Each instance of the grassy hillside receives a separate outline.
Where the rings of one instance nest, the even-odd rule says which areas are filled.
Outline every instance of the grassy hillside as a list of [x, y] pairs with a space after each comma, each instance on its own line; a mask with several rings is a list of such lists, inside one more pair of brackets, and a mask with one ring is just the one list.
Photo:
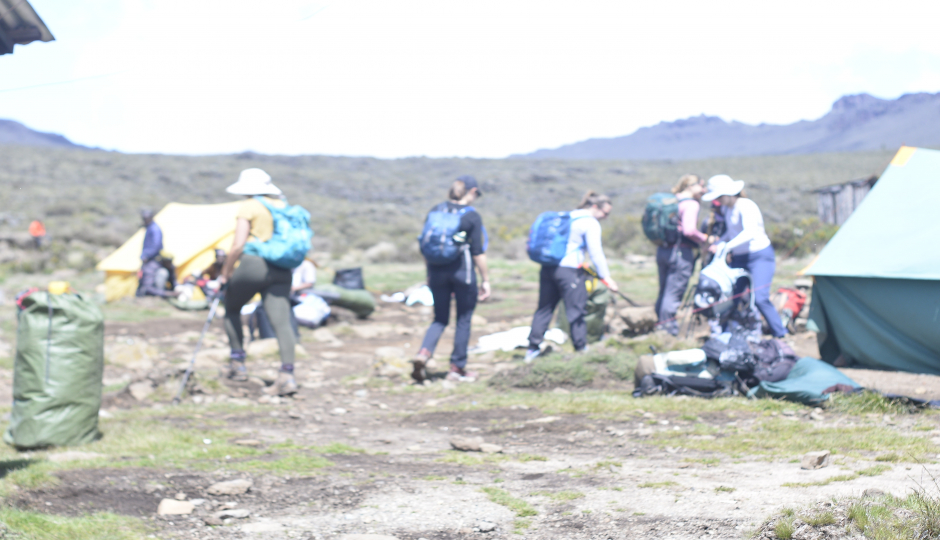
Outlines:
[[243, 168], [258, 167], [267, 170], [293, 203], [303, 205], [312, 212], [316, 251], [328, 251], [338, 256], [354, 249], [365, 249], [383, 240], [392, 242], [400, 249], [394, 259], [407, 260], [416, 258], [415, 238], [427, 209], [444, 198], [449, 183], [460, 174], [476, 175], [486, 195], [475, 205], [483, 215], [492, 239], [492, 253], [512, 258], [522, 255], [527, 227], [542, 210], [573, 208], [586, 188], [606, 192], [615, 198], [615, 213], [605, 226], [608, 248], [620, 253], [650, 250], [636, 224], [647, 194], [669, 188], [681, 174], [689, 172], [707, 176], [723, 172], [748, 181], [747, 191], [761, 206], [769, 223], [788, 224], [815, 214], [815, 200], [809, 189], [882, 171], [892, 156], [890, 151], [794, 156], [747, 157], [683, 161], [581, 161], [406, 158], [394, 160], [316, 156], [270, 156], [251, 153], [217, 156], [132, 155], [100, 151], [0, 146], [0, 233], [23, 232], [31, 219], [44, 218], [58, 254], [86, 250], [88, 265], [109, 247], [121, 244], [138, 226], [138, 208], [146, 206], [158, 209], [168, 202], [216, 203], [234, 200], [223, 191]]

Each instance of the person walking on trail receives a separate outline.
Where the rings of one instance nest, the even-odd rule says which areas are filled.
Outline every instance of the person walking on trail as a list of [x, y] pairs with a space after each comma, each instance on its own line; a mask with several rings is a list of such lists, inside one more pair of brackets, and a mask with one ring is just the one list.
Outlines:
[[[775, 271], [775, 253], [770, 240], [765, 231], [762, 215], [758, 206], [743, 193], [745, 182], [726, 175], [717, 175], [708, 180], [708, 191], [701, 199], [705, 201], [719, 200], [722, 205], [727, 228], [719, 243], [713, 245], [709, 248], [712, 253], [727, 252], [731, 254], [730, 267], [747, 269], [751, 276], [751, 294], [754, 294], [756, 307], [767, 323], [774, 337], [780, 338], [786, 335], [787, 331], [770, 299], [770, 287]], [[744, 280], [739, 280], [734, 291], [735, 295], [743, 293], [748, 285]]]
[[37, 250], [41, 248], [46, 236], [46, 229], [43, 223], [38, 220], [34, 220], [29, 225], [28, 230], [33, 240], [34, 246]]
[[237, 212], [233, 244], [223, 265], [219, 281], [223, 286], [227, 285], [225, 296], [225, 328], [231, 348], [228, 378], [238, 381], [247, 380], [246, 357], [240, 309], [256, 294], [260, 293], [264, 308], [271, 322], [278, 342], [281, 365], [272, 393], [283, 396], [296, 393], [297, 385], [294, 377], [295, 335], [290, 322], [290, 297], [292, 270], [276, 266], [260, 256], [244, 252], [250, 236], [261, 242], [268, 242], [274, 236], [274, 219], [270, 210], [260, 201], [253, 197], [262, 197], [266, 203], [276, 208], [284, 208], [288, 205], [278, 197], [283, 193], [273, 183], [270, 176], [261, 169], [254, 168], [241, 171], [237, 182], [225, 189], [228, 193], [247, 197]]
[[141, 255], [141, 260], [145, 262], [155, 258], [163, 249], [163, 239], [162, 230], [158, 224], [154, 222], [154, 212], [148, 209], [144, 209], [139, 212], [145, 228], [145, 233]]
[[565, 255], [557, 266], [543, 264], [540, 271], [538, 307], [534, 314], [529, 337], [529, 346], [524, 360], [531, 363], [540, 353], [540, 347], [559, 300], [564, 300], [566, 316], [569, 322], [571, 336], [575, 351], [587, 351], [587, 327], [585, 319], [588, 292], [585, 284], [587, 273], [583, 268], [586, 256], [590, 257], [599, 278], [614, 293], [620, 289], [611, 276], [602, 246], [600, 221], [608, 217], [613, 207], [609, 197], [589, 190], [583, 198], [578, 209], [570, 212], [570, 228]]
[[[413, 360], [412, 378], [419, 383], [427, 379], [426, 365], [433, 355], [441, 335], [449, 323], [451, 296], [456, 300], [456, 326], [453, 349], [450, 360], [450, 370], [446, 378], [454, 381], [473, 382], [477, 375], [466, 370], [472, 316], [478, 300], [486, 300], [491, 293], [486, 255], [487, 237], [480, 213], [470, 206], [482, 194], [476, 179], [471, 176], [461, 176], [451, 185], [448, 201], [440, 203], [429, 212], [419, 243], [427, 264], [427, 282], [434, 299], [434, 320], [427, 331], [419, 351]], [[481, 275], [478, 288], [476, 271]]]
[[683, 175], [672, 191], [678, 200], [678, 238], [673, 244], [663, 244], [658, 247], [656, 256], [659, 278], [659, 291], [655, 307], [659, 322], [659, 328], [674, 336], [678, 335], [678, 327], [676, 315], [686, 291], [698, 256], [697, 249], [708, 241], [709, 237], [698, 229], [700, 201], [706, 190], [704, 180], [696, 175]]
[[155, 256], [144, 262], [138, 276], [139, 284], [136, 293], [136, 297], [155, 296], [163, 298], [174, 298], [180, 296], [180, 293], [175, 291], [176, 285], [176, 269], [173, 263], [173, 255], [164, 250]]

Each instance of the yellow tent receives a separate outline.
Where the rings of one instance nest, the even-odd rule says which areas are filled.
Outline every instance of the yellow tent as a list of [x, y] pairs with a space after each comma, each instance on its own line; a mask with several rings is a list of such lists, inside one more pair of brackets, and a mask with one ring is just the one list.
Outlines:
[[[199, 271], [210, 265], [215, 259], [214, 250], [220, 248], [228, 251], [232, 244], [237, 212], [241, 202], [200, 205], [175, 203], [168, 203], [153, 219], [162, 228], [164, 249], [173, 254], [178, 279]], [[119, 248], [97, 265], [97, 269], [106, 272], [105, 284], [107, 302], [134, 295], [138, 284], [137, 274], [141, 266], [140, 256], [143, 244], [144, 230], [140, 229]]]

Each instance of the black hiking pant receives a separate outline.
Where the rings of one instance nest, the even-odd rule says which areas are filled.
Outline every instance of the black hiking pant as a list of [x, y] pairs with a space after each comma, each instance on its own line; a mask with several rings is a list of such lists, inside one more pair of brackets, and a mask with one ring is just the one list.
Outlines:
[[587, 327], [585, 319], [588, 295], [585, 283], [586, 273], [580, 269], [557, 266], [547, 266], [543, 265], [540, 272], [540, 282], [538, 308], [534, 314], [529, 339], [529, 348], [534, 349], [539, 347], [550, 324], [556, 307], [560, 300], [565, 301], [565, 313], [569, 322], [571, 337], [575, 350], [583, 350], [587, 344]]
[[272, 326], [277, 339], [282, 366], [293, 368], [295, 353], [295, 335], [291, 325], [291, 308], [289, 299], [291, 284], [292, 272], [272, 265], [262, 258], [254, 255], [243, 254], [228, 284], [225, 297], [225, 329], [233, 352], [244, 351], [244, 338], [241, 317], [241, 308], [256, 294], [261, 294], [263, 306]]
[[427, 331], [421, 346], [433, 354], [439, 340], [449, 322], [451, 300], [452, 296], [456, 302], [456, 324], [453, 350], [450, 361], [451, 365], [464, 370], [467, 363], [467, 352], [471, 331], [471, 321], [477, 301], [478, 290], [475, 270], [469, 252], [465, 249], [458, 260], [443, 266], [427, 266], [428, 285], [432, 293], [434, 301], [434, 320]]

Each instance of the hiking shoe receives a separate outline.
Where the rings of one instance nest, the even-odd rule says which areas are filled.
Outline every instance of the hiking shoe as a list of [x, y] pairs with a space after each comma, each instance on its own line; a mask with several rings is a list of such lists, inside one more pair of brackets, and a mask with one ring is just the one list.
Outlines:
[[265, 390], [266, 393], [283, 397], [295, 394], [298, 390], [298, 386], [292, 373], [283, 372], [279, 372], [276, 381], [272, 386]]
[[450, 381], [459, 382], [474, 382], [477, 378], [477, 373], [468, 371], [463, 368], [458, 368], [457, 366], [451, 365], [450, 371], [445, 378]]
[[428, 379], [427, 370], [427, 364], [431, 357], [431, 353], [426, 348], [422, 348], [411, 362], [413, 365], [413, 370], [411, 376], [414, 381], [419, 384], [423, 383], [424, 381]]
[[541, 355], [541, 350], [537, 348], [533, 349], [529, 348], [525, 353], [524, 362], [528, 364], [535, 360], [535, 359]]
[[227, 377], [231, 380], [241, 382], [247, 381], [248, 379], [247, 369], [243, 360], [230, 360]]

